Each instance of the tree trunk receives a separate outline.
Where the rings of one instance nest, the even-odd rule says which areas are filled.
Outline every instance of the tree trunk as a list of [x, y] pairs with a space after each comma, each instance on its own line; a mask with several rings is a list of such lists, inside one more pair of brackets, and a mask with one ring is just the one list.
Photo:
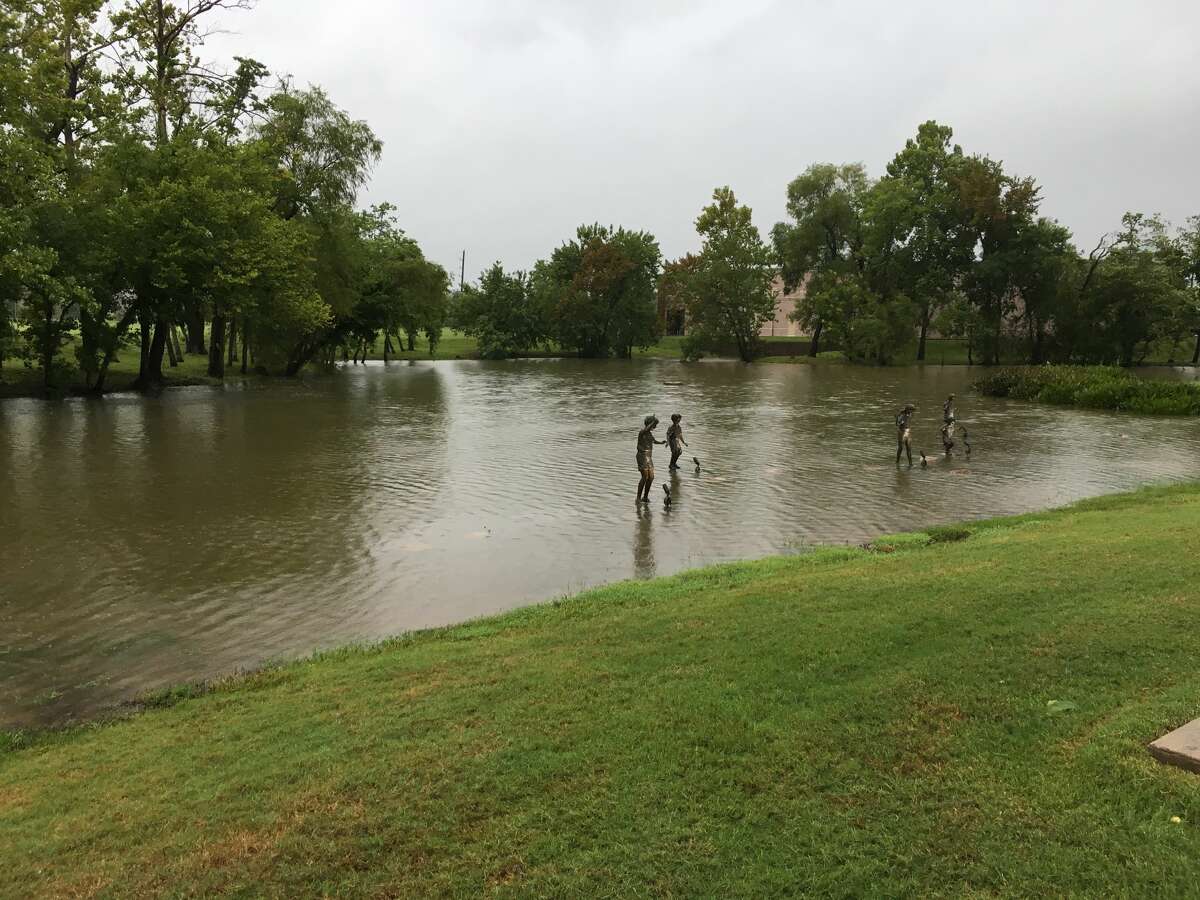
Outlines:
[[144, 383], [148, 376], [151, 333], [151, 327], [149, 318], [145, 316], [139, 316], [139, 342], [140, 346], [139, 371], [135, 384], [140, 385]]
[[188, 315], [186, 322], [186, 349], [188, 353], [207, 354], [205, 343], [205, 322], [199, 311], [194, 311]]
[[407, 341], [407, 352], [415, 352], [415, 342], [414, 333], [410, 331], [406, 331]]
[[930, 323], [930, 312], [927, 310], [922, 313], [920, 325], [920, 331], [918, 348], [916, 361], [921, 362], [926, 359], [926, 355], [927, 335]]
[[389, 356], [392, 351], [392, 346], [389, 333], [385, 331], [384, 335], [385, 339], [383, 351], [385, 365], [389, 360]]
[[1196, 336], [1196, 343], [1191, 365], [1195, 366], [1200, 365], [1200, 332], [1198, 332]]
[[55, 352], [55, 329], [53, 323], [53, 304], [47, 299], [44, 304], [45, 331], [42, 337], [42, 358], [43, 380], [44, 387], [48, 388], [52, 387], [53, 375], [53, 363]]
[[242, 343], [241, 352], [241, 374], [246, 376], [249, 355], [247, 329], [244, 321], [241, 331], [241, 339]]
[[[179, 358], [177, 357], [173, 339], [174, 327], [172, 323], [165, 325], [166, 330], [165, 335], [165, 347], [169, 361], [169, 365], [173, 368], [178, 366], [179, 362]], [[159, 324], [160, 329], [165, 326]]]
[[813, 358], [817, 357], [819, 352], [819, 345], [820, 339], [823, 329], [823, 321], [819, 320], [815, 324], [809, 350], [809, 356]]
[[179, 341], [178, 331], [175, 325], [173, 323], [169, 333], [169, 337], [173, 345], [174, 352], [179, 361], [182, 362], [184, 358], [184, 354]]
[[155, 322], [152, 337], [146, 347], [142, 370], [134, 384], [137, 389], [144, 390], [159, 387], [165, 382], [162, 369], [162, 362], [167, 340], [167, 329], [166, 322]]
[[237, 361], [236, 344], [237, 346], [237, 323], [235, 318], [230, 320], [227, 338], [226, 342], [228, 346], [226, 365], [232, 367], [233, 363]]
[[210, 377], [223, 378], [225, 369], [224, 343], [225, 339], [226, 322], [225, 317], [214, 312], [212, 320], [209, 344], [209, 361], [207, 373]]

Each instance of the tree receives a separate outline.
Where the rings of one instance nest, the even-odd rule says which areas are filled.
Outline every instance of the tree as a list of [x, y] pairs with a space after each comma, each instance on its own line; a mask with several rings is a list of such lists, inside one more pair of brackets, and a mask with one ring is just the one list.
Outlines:
[[529, 276], [521, 271], [506, 273], [498, 261], [481, 275], [479, 287], [467, 286], [457, 294], [450, 318], [453, 326], [477, 339], [481, 356], [485, 358], [500, 359], [533, 349], [547, 342], [549, 338], [544, 318], [535, 299]]
[[274, 165], [274, 211], [285, 220], [300, 219], [313, 232], [317, 290], [333, 313], [323, 334], [310, 335], [286, 351], [286, 374], [294, 375], [323, 349], [336, 349], [356, 326], [353, 311], [359, 297], [357, 278], [362, 271], [360, 222], [351, 206], [382, 151], [382, 144], [365, 122], [356, 121], [332, 103], [324, 92], [316, 88], [305, 91], [283, 90], [270, 98], [267, 117], [252, 132]]
[[1186, 310], [1186, 326], [1195, 339], [1195, 345], [1191, 362], [1193, 366], [1200, 365], [1200, 215], [1189, 217], [1186, 228], [1180, 234], [1180, 243], [1184, 257], [1184, 281], [1187, 297], [1185, 302]]
[[539, 304], [547, 316], [549, 331], [560, 345], [585, 357], [602, 357], [614, 354], [625, 359], [631, 356], [633, 348], [653, 345], [660, 337], [655, 291], [662, 258], [656, 240], [648, 233], [597, 225], [580, 226], [575, 239], [556, 249], [549, 260], [535, 265], [532, 280]]
[[891, 363], [897, 353], [911, 338], [913, 310], [907, 299], [900, 294], [886, 299], [870, 289], [863, 274], [826, 271], [813, 278], [809, 285], [807, 299], [813, 315], [817, 315], [851, 361], [867, 361], [883, 365]]
[[754, 359], [762, 326], [775, 315], [775, 299], [771, 286], [774, 276], [771, 250], [763, 243], [748, 206], [739, 205], [733, 192], [728, 186], [714, 190], [712, 203], [704, 208], [695, 223], [703, 244], [695, 265], [675, 268], [676, 273], [686, 275], [686, 281], [678, 287], [684, 299], [689, 329], [690, 349], [734, 344], [741, 360], [748, 362]]
[[1040, 218], [1035, 222], [1022, 228], [1009, 256], [1012, 261], [1011, 284], [1020, 303], [1019, 319], [1026, 330], [1028, 360], [1035, 365], [1046, 362], [1047, 344], [1063, 320], [1078, 262], [1078, 253], [1072, 244], [1069, 230], [1050, 219]]
[[900, 294], [910, 298], [916, 306], [919, 336], [917, 360], [924, 360], [928, 330], [938, 308], [950, 298], [973, 261], [976, 238], [963, 211], [956, 181], [965, 160], [960, 146], [951, 144], [952, 130], [931, 120], [919, 126], [916, 138], [910, 140], [888, 165], [886, 175], [873, 187], [866, 203], [869, 226], [865, 243], [872, 287], [885, 298]]
[[1039, 189], [1031, 178], [1015, 178], [1004, 173], [1001, 164], [986, 157], [972, 156], [958, 161], [952, 180], [958, 191], [959, 201], [973, 246], [978, 248], [977, 256], [959, 280], [961, 287], [979, 311], [978, 321], [985, 364], [999, 364], [1005, 322], [1017, 309], [1018, 283], [1023, 273], [1035, 260], [1027, 233], [1034, 232], [1033, 237], [1046, 236], [1044, 232], [1036, 232]]
[[1115, 361], [1124, 367], [1142, 361], [1153, 342], [1170, 335], [1188, 301], [1181, 261], [1172, 244], [1167, 225], [1157, 217], [1127, 213], [1112, 250], [1104, 259], [1088, 292], [1087, 319], [1091, 324], [1097, 341], [1092, 353], [1096, 361]]
[[446, 317], [449, 277], [442, 267], [425, 259], [418, 245], [397, 226], [393, 206], [384, 204], [360, 214], [365, 248], [359, 300], [352, 315], [356, 325], [352, 330], [358, 339], [373, 343], [379, 333], [383, 333], [385, 362], [390, 352], [391, 337], [405, 333], [409, 350], [415, 350], [416, 335], [424, 330], [433, 353]]
[[[863, 271], [864, 207], [871, 183], [862, 164], [814, 164], [790, 183], [787, 189], [787, 210], [793, 222], [776, 224], [771, 232], [786, 291], [792, 291], [806, 279], [828, 275], [827, 282], [832, 284]], [[818, 354], [825, 321], [818, 303], [808, 290], [798, 305], [794, 316], [811, 334], [810, 357]]]

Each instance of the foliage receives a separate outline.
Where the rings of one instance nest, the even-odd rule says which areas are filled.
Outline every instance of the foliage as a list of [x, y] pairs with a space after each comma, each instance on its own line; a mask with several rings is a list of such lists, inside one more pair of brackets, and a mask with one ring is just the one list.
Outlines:
[[850, 356], [862, 359], [892, 358], [907, 341], [906, 330], [917, 335], [917, 361], [924, 359], [930, 327], [967, 341], [968, 361], [999, 364], [1002, 350], [1021, 337], [1029, 361], [1138, 365], [1155, 346], [1193, 344], [1192, 360], [1200, 364], [1200, 240], [1196, 218], [1177, 231], [1156, 217], [1126, 214], [1119, 232], [1106, 236], [1087, 256], [1079, 254], [1066, 227], [1040, 214], [1041, 195], [1036, 180], [1007, 173], [1001, 163], [981, 155], [968, 155], [952, 141], [952, 129], [932, 121], [924, 123], [888, 165], [885, 176], [872, 185], [861, 165], [812, 165], [787, 187], [789, 221], [773, 229], [774, 254], [787, 287], [805, 286], [794, 317], [810, 331], [814, 356], [828, 327], [845, 335], [887, 335], [884, 353], [851, 348]]
[[902, 294], [916, 303], [919, 338], [918, 360], [923, 360], [928, 330], [938, 310], [958, 288], [973, 259], [976, 237], [960, 195], [959, 182], [966, 162], [961, 147], [952, 144], [953, 129], [930, 120], [919, 127], [918, 132], [888, 164], [885, 176], [874, 185], [865, 204], [868, 223], [865, 242], [866, 264], [873, 288], [886, 299]]
[[863, 276], [855, 274], [839, 275], [828, 271], [813, 277], [808, 288], [805, 305], [811, 315], [817, 317], [836, 345], [842, 347], [845, 354], [852, 361], [889, 364], [906, 343], [911, 333], [914, 313], [908, 300], [900, 294], [886, 300], [871, 289]]
[[409, 351], [414, 350], [417, 333], [424, 331], [432, 351], [441, 335], [447, 312], [449, 277], [442, 267], [426, 260], [417, 244], [398, 227], [393, 206], [384, 203], [359, 216], [359, 226], [363, 245], [362, 270], [357, 279], [360, 285], [360, 297], [354, 308], [349, 328], [356, 339], [374, 344], [378, 335], [383, 334], [386, 362], [393, 335], [401, 346], [400, 333], [405, 332]]
[[1113, 367], [1056, 366], [1047, 365], [1036, 367], [1016, 367], [1000, 369], [975, 382], [975, 389], [986, 395], [1024, 400], [1032, 400], [1063, 405], [1160, 415], [1200, 415], [1200, 385], [1193, 382], [1152, 380], [1138, 377], [1124, 369]]
[[673, 290], [683, 299], [689, 330], [689, 354], [693, 356], [699, 347], [713, 348], [732, 344], [741, 360], [749, 362], [755, 358], [762, 326], [774, 316], [775, 300], [771, 287], [774, 274], [771, 267], [772, 255], [752, 221], [750, 207], [739, 204], [729, 186], [714, 190], [712, 203], [704, 208], [696, 221], [697, 231], [703, 241], [699, 255], [672, 269]]
[[[841, 165], [815, 164], [791, 182], [787, 189], [787, 209], [793, 220], [791, 224], [777, 223], [772, 232], [774, 251], [779, 261], [785, 289], [792, 290], [810, 278], [834, 285], [845, 278], [857, 279], [865, 269], [863, 250], [865, 235], [864, 204], [872, 185], [862, 164]], [[820, 342], [827, 319], [820, 290], [809, 284], [792, 317], [812, 334], [810, 356], [816, 357], [820, 351]]]
[[545, 317], [538, 306], [529, 276], [521, 271], [506, 273], [498, 261], [481, 275], [478, 287], [466, 285], [455, 298], [450, 317], [450, 324], [477, 339], [480, 356], [485, 358], [500, 359], [536, 348], [549, 340]]
[[583, 357], [616, 356], [629, 359], [634, 349], [650, 347], [660, 338], [655, 289], [662, 258], [656, 240], [649, 233], [596, 225], [579, 226], [575, 239], [557, 248], [548, 260], [537, 263], [531, 277], [537, 302], [546, 315], [548, 331], [560, 346]]

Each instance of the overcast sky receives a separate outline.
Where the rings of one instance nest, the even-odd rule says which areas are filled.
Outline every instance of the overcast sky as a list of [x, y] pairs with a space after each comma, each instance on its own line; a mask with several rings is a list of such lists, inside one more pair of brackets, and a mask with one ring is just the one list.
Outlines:
[[1161, 213], [1177, 223], [1200, 211], [1200, 3], [1195, 0], [997, 0], [993, 2], [809, 2], [805, 0], [447, 0], [425, 3], [366, 0], [260, 0], [253, 11], [226, 14], [206, 56], [251, 55], [301, 85], [318, 84], [355, 117], [367, 120], [384, 142], [384, 155], [361, 201], [395, 203], [403, 226], [433, 258], [457, 274], [459, 253], [466, 248], [468, 281], [493, 260], [521, 269], [547, 254], [585, 221], [620, 224], [653, 232], [669, 258], [697, 247], [693, 221], [716, 185], [730, 184], [765, 234], [783, 216], [785, 184], [811, 163], [862, 161], [875, 177], [921, 121], [931, 118], [952, 126], [964, 150], [1003, 160], [1009, 172], [1035, 176], [1043, 187], [1043, 212], [1070, 226], [1082, 246], [1115, 227], [1126, 209]]

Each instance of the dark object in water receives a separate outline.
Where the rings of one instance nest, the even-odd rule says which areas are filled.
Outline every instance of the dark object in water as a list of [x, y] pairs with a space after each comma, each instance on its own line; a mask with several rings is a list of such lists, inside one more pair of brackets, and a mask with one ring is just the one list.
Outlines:
[[928, 460], [924, 452], [920, 452], [921, 466], [923, 468], [928, 468]]
[[967, 430], [964, 426], [962, 429], [962, 437], [963, 443], [965, 447], [965, 452], [969, 455], [971, 452], [971, 444], [969, 443]]
[[664, 501], [664, 508], [670, 509], [672, 505], [672, 498], [670, 486], [664, 483], [662, 487], [665, 493]]
[[693, 461], [695, 465], [696, 473], [700, 473], [700, 463], [697, 457], [693, 456]]

